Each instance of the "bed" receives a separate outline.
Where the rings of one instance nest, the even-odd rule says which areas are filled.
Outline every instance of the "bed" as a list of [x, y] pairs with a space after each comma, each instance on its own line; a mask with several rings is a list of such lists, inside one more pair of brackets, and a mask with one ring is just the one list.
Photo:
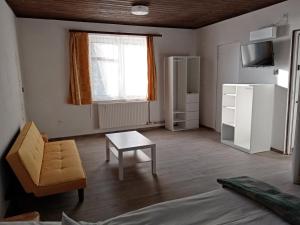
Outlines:
[[140, 225], [144, 224], [151, 225], [191, 225], [197, 224], [206, 225], [229, 224], [233, 225], [240, 224], [255, 225], [253, 224], [274, 225], [286, 225], [287, 223], [277, 216], [268, 210], [252, 201], [238, 194], [226, 189], [220, 189], [213, 191], [189, 197], [157, 204], [116, 217], [103, 222], [101, 225]]
[[[213, 191], [180, 199], [164, 202], [124, 214], [114, 218], [101, 222], [97, 223], [97, 225], [162, 225], [194, 225], [198, 224], [205, 225], [222, 225], [226, 224], [235, 225], [239, 224], [250, 225], [258, 224], [267, 225], [284, 225], [288, 224], [279, 217], [268, 210], [247, 198], [242, 196], [227, 189], [218, 189]], [[62, 222], [40, 222], [44, 225], [58, 225]], [[35, 224], [33, 223], [23, 223], [26, 224]], [[9, 223], [0, 223], [2, 225]]]

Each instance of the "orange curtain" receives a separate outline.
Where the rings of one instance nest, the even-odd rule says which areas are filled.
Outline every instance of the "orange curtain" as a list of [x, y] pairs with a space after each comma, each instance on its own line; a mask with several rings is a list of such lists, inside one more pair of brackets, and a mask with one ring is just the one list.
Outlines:
[[89, 52], [88, 33], [84, 32], [70, 32], [69, 46], [70, 54], [70, 72], [69, 103], [74, 105], [91, 104], [92, 102], [91, 87], [89, 65]]
[[148, 74], [148, 93], [147, 100], [151, 101], [155, 101], [157, 97], [157, 93], [156, 70], [154, 54], [153, 37], [154, 36], [147, 36], [147, 56]]

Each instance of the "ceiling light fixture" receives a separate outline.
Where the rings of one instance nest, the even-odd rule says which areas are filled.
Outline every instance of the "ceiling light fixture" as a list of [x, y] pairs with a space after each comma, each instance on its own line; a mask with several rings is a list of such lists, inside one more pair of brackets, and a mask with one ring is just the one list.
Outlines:
[[150, 14], [149, 13], [149, 7], [144, 5], [135, 5], [133, 6], [132, 6], [131, 10], [131, 14], [141, 16]]

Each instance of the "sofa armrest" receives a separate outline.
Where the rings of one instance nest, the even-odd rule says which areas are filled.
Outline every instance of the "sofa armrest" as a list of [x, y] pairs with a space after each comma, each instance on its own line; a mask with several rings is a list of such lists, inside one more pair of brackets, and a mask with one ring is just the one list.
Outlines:
[[44, 133], [41, 133], [42, 138], [46, 144], [49, 140], [48, 137], [48, 135]]

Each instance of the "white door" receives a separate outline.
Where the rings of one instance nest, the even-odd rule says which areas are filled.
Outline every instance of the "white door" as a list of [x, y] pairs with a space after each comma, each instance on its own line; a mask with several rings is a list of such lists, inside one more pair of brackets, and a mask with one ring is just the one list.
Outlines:
[[216, 90], [217, 88], [216, 97], [216, 110], [215, 127], [216, 131], [220, 132], [221, 127], [222, 101], [222, 85], [226, 83], [233, 84], [238, 83], [239, 76], [240, 54], [240, 43], [231, 43], [229, 44], [219, 45], [218, 48], [218, 62], [217, 83]]
[[294, 96], [292, 120], [291, 129], [292, 130], [291, 135], [291, 145], [289, 149], [288, 148], [286, 154], [290, 154], [291, 152], [294, 148], [295, 140], [296, 124], [297, 118], [299, 115], [298, 109], [299, 99], [299, 95], [300, 77], [300, 35], [298, 38], [298, 46], [297, 63], [297, 67], [295, 75], [294, 92]]
[[[289, 122], [289, 127], [288, 127], [290, 134], [287, 138], [288, 138], [288, 144], [286, 153], [288, 154], [292, 152], [292, 160], [293, 182], [296, 184], [300, 184], [300, 128], [300, 111], [298, 99], [299, 99], [299, 85], [300, 67], [299, 69], [300, 61], [300, 32], [296, 32], [298, 40], [296, 45], [297, 49], [292, 51], [297, 51], [297, 53], [293, 55], [293, 66], [294, 64], [293, 73], [293, 78], [291, 82], [293, 82], [291, 86], [294, 87], [294, 96], [290, 101], [291, 106], [289, 109], [291, 114], [291, 118]], [[293, 91], [293, 88], [290, 90]]]

